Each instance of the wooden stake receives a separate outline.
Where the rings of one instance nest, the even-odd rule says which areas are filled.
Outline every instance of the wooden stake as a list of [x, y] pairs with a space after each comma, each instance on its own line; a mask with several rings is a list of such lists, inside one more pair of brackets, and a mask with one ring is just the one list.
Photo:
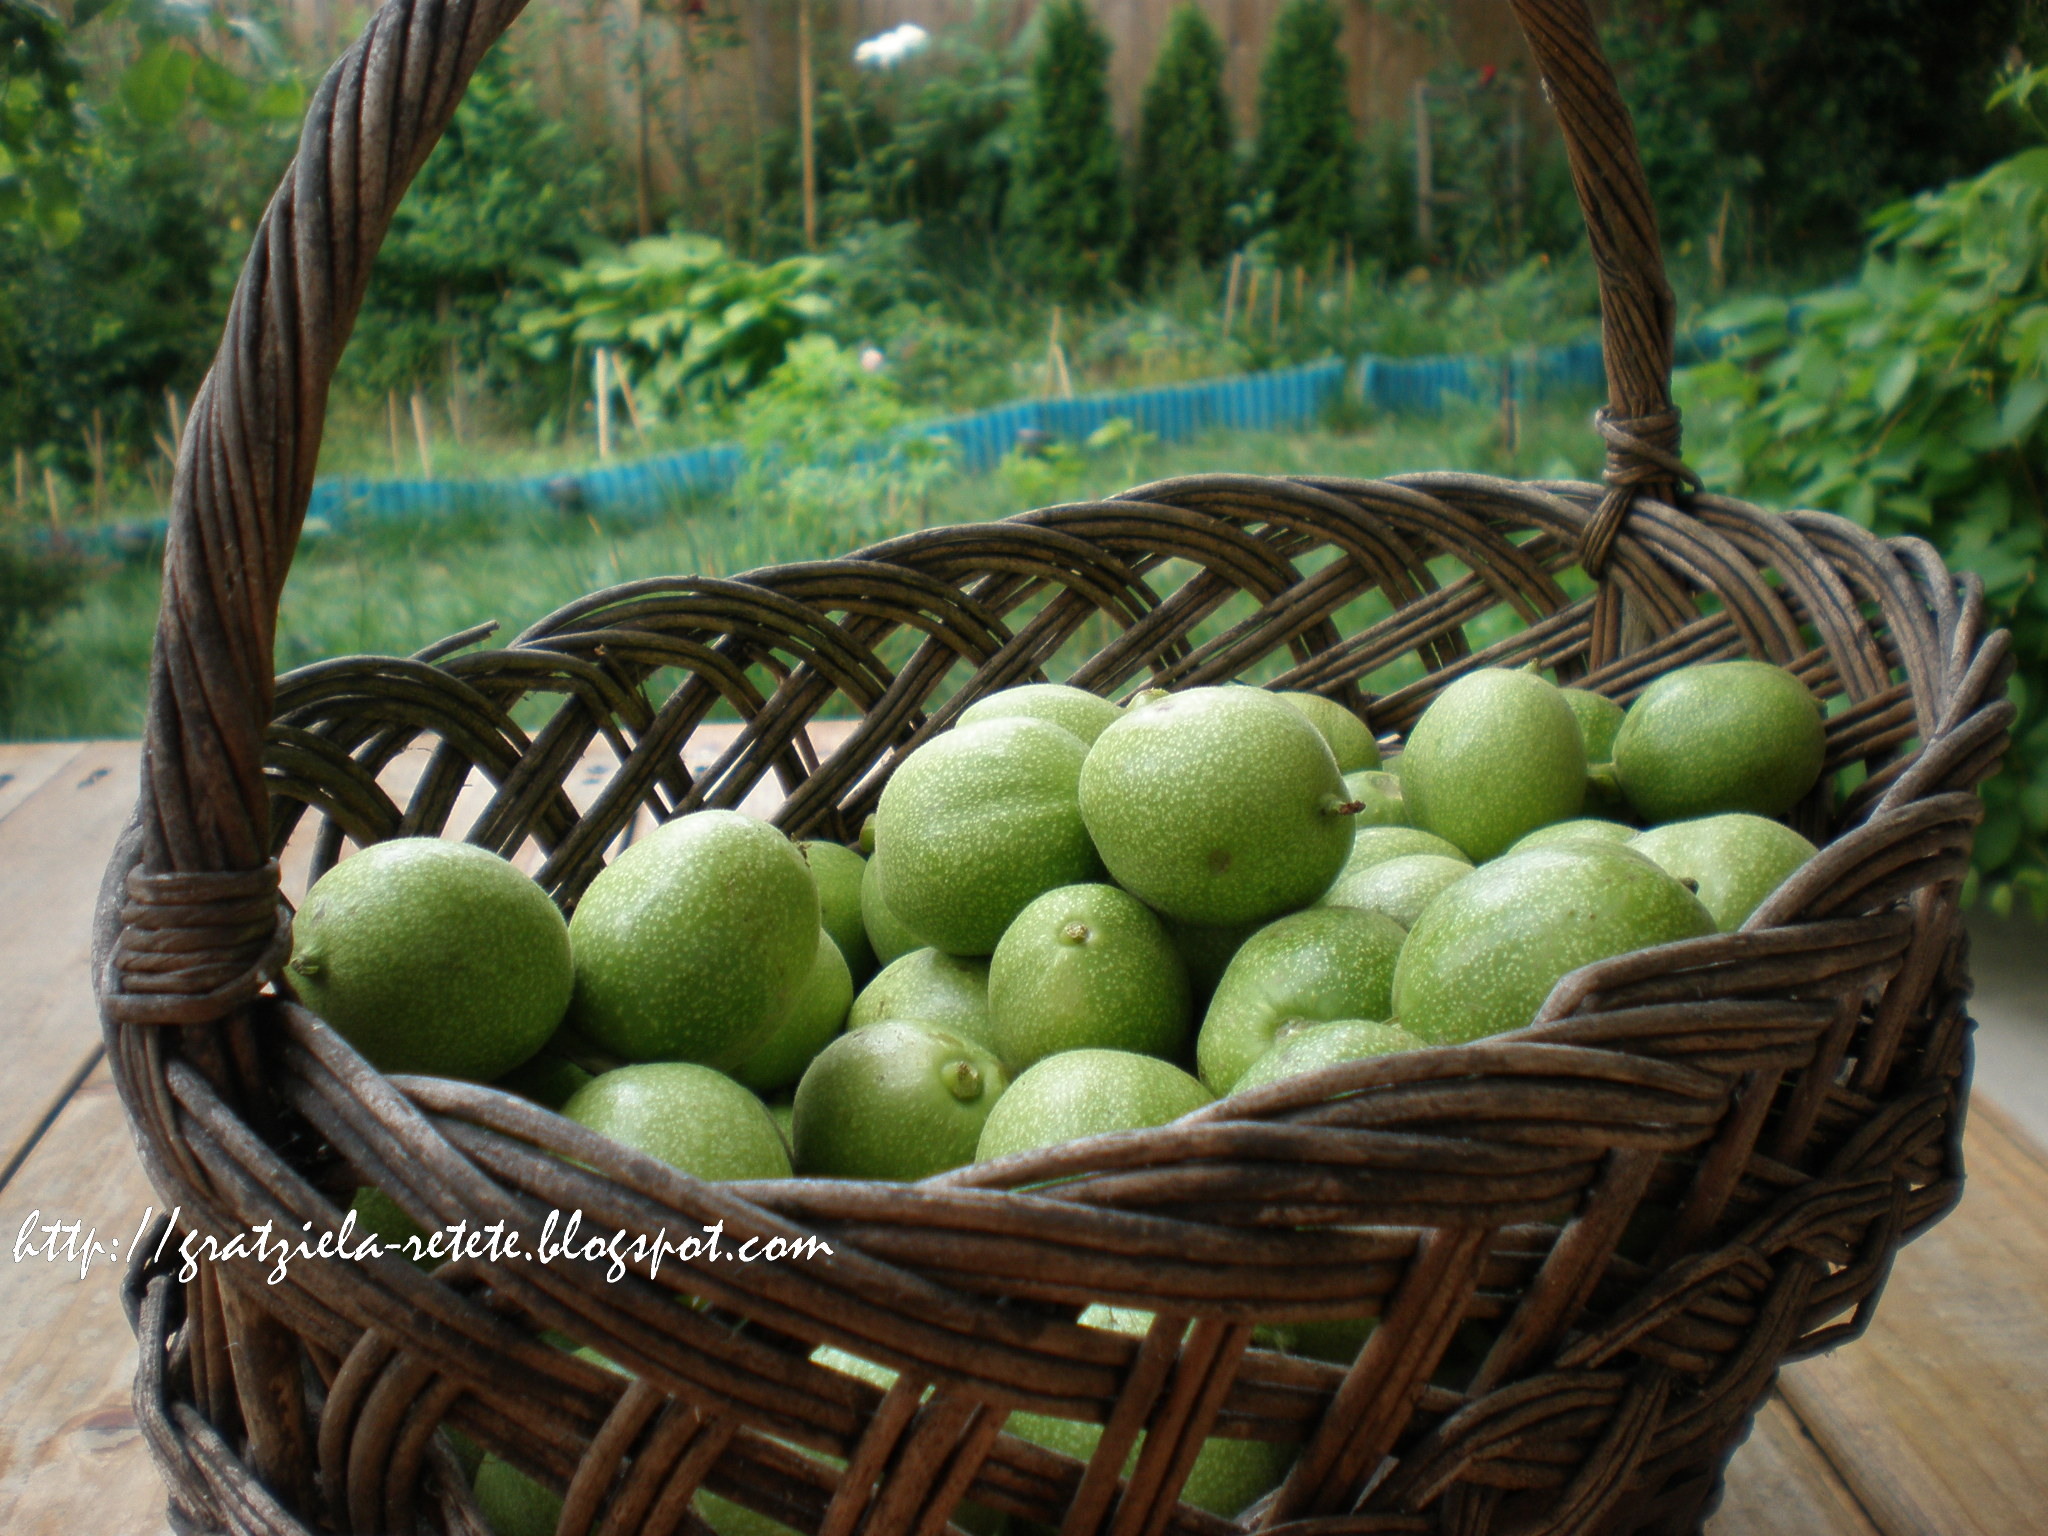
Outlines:
[[807, 249], [817, 249], [816, 179], [811, 0], [798, 0], [798, 73], [804, 236]]
[[387, 422], [389, 434], [389, 445], [394, 474], [403, 474], [403, 463], [400, 445], [399, 410], [395, 391], [387, 391]]
[[48, 506], [49, 518], [53, 541], [61, 545], [64, 541], [60, 499], [56, 478], [53, 468], [45, 464], [43, 474]]
[[410, 404], [411, 414], [422, 473], [430, 479], [433, 474], [430, 438], [425, 400], [421, 392], [416, 389], [411, 393]]
[[643, 8], [639, 0], [628, 0], [629, 21], [632, 37], [636, 141], [635, 152], [635, 195], [637, 232], [644, 239], [652, 233], [650, 121], [647, 99], [647, 74], [644, 41], [642, 37]]
[[175, 390], [167, 387], [165, 393], [173, 450], [173, 461], [175, 462], [176, 451], [181, 447], [184, 432], [185, 420], [181, 398]]
[[25, 447], [17, 446], [14, 457], [15, 493], [14, 499], [16, 515], [26, 517], [29, 498], [29, 461]]
[[1249, 267], [1249, 277], [1245, 302], [1245, 311], [1248, 335], [1252, 332], [1257, 320], [1261, 283], [1262, 269], [1255, 264]]
[[95, 517], [104, 514], [106, 501], [106, 442], [103, 417], [100, 407], [92, 410], [90, 428], [84, 433], [92, 468], [92, 507]]
[[459, 444], [466, 441], [466, 429], [463, 412], [461, 370], [457, 343], [451, 338], [449, 348], [448, 410], [453, 438]]
[[635, 433], [644, 436], [645, 428], [643, 418], [638, 409], [634, 390], [627, 372], [614, 358], [610, 366], [617, 383], [619, 393], [626, 407], [629, 420]]
[[1055, 305], [1052, 310], [1048, 336], [1048, 349], [1046, 359], [1046, 375], [1043, 393], [1049, 397], [1056, 393], [1062, 368], [1060, 333], [1063, 314], [1060, 306]]
[[176, 449], [171, 441], [161, 432], [153, 432], [153, 441], [174, 471], [176, 463]]
[[1344, 312], [1347, 319], [1353, 314], [1355, 286], [1357, 270], [1355, 255], [1347, 241], [1344, 289]]
[[1296, 324], [1300, 322], [1305, 305], [1306, 272], [1305, 265], [1298, 264], [1295, 272], [1294, 299]]
[[1244, 263], [1242, 251], [1232, 254], [1226, 286], [1221, 332], [1221, 337], [1225, 342], [1229, 339], [1234, 321]]
[[1732, 209], [1732, 187], [1724, 187], [1715, 230], [1706, 243], [1710, 266], [1712, 290], [1716, 293], [1723, 291], [1726, 284], [1726, 246], [1728, 227]]
[[1415, 141], [1416, 238], [1422, 259], [1427, 260], [1433, 248], [1433, 204], [1434, 200], [1432, 139], [1426, 80], [1416, 80], [1413, 90], [1413, 118]]
[[593, 381], [599, 456], [601, 460], [609, 457], [611, 450], [610, 391], [608, 386], [609, 350], [601, 347], [593, 350]]
[[1285, 287], [1284, 274], [1277, 270], [1273, 273], [1272, 296], [1269, 325], [1269, 337], [1277, 338], [1280, 324], [1282, 304]]

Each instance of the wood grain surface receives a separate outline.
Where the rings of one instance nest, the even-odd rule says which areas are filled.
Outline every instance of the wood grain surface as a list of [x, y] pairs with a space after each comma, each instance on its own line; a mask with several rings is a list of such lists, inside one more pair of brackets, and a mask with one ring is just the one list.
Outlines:
[[101, 1036], [89, 977], [90, 922], [105, 864], [136, 803], [140, 749], [132, 741], [84, 744], [66, 758], [36, 747], [4, 749], [0, 771], [22, 771], [24, 780], [40, 773], [42, 781], [9, 811], [0, 806], [0, 986], [4, 986], [8, 1084], [0, 1096], [0, 1188], [34, 1137], [96, 1058]]

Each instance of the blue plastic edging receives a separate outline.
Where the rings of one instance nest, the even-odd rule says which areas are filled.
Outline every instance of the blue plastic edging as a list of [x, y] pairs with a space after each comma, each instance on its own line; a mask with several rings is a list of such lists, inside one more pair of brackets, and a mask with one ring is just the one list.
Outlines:
[[[1600, 342], [1588, 341], [1491, 357], [1460, 355], [1397, 359], [1367, 354], [1348, 366], [1339, 360], [1178, 385], [1065, 398], [1028, 400], [919, 425], [884, 441], [859, 445], [850, 456], [863, 463], [899, 450], [904, 440], [946, 438], [956, 445], [962, 467], [977, 473], [992, 469], [1030, 433], [1046, 439], [1082, 440], [1118, 417], [1164, 441], [1181, 441], [1210, 429], [1273, 430], [1318, 418], [1351, 376], [1358, 401], [1385, 412], [1439, 412], [1454, 400], [1484, 400], [1510, 390], [1521, 401], [1605, 384]], [[716, 444], [636, 461], [550, 475], [445, 481], [334, 477], [315, 482], [307, 514], [308, 533], [371, 523], [422, 521], [473, 511], [552, 511], [636, 518], [659, 516], [684, 499], [721, 493], [736, 483], [746, 464], [745, 451], [736, 444]], [[110, 553], [148, 550], [164, 538], [165, 518], [102, 526], [78, 541]], [[1726, 333], [1703, 330], [1680, 340], [1680, 362], [1696, 362], [1717, 354]]]

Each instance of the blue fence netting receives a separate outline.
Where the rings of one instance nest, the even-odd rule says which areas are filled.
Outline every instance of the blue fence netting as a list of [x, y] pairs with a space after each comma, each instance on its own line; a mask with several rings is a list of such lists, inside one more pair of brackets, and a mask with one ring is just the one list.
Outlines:
[[[1210, 430], [1275, 430], [1315, 421], [1327, 412], [1350, 380], [1354, 398], [1368, 411], [1433, 413], [1457, 401], [1482, 401], [1510, 394], [1519, 402], [1603, 387], [1606, 375], [1597, 339], [1578, 343], [1491, 356], [1458, 355], [1412, 358], [1365, 356], [1349, 364], [1337, 360], [1175, 386], [1025, 401], [919, 425], [896, 439], [855, 450], [857, 460], [883, 456], [908, 437], [950, 440], [964, 469], [982, 473], [1025, 444], [1082, 440], [1119, 418], [1164, 441], [1180, 441]], [[744, 449], [720, 444], [549, 475], [457, 480], [420, 480], [332, 477], [314, 484], [306, 524], [309, 535], [372, 524], [429, 521], [457, 515], [556, 512], [642, 520], [664, 516], [682, 503], [725, 492], [737, 482], [746, 464]], [[100, 526], [77, 540], [103, 552], [145, 552], [162, 542], [164, 518]], [[1680, 363], [1713, 356], [1722, 338], [1718, 332], [1700, 332], [1680, 341]]]

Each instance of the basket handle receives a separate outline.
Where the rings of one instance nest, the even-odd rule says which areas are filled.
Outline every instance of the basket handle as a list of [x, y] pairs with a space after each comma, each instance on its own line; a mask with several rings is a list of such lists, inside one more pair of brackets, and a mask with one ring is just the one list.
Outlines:
[[[304, 122], [298, 152], [259, 225], [232, 301], [217, 358], [196, 397], [178, 459], [146, 718], [138, 825], [141, 867], [110, 870], [110, 892], [147, 920], [129, 919], [103, 985], [114, 1020], [186, 1023], [221, 1017], [259, 988], [277, 952], [262, 749], [273, 698], [273, 644], [279, 600], [311, 491], [331, 376], [354, 324], [373, 259], [399, 200], [447, 124], [479, 60], [522, 10], [526, 0], [389, 0], [319, 86]], [[1632, 125], [1583, 0], [1512, 0], [1560, 120], [1598, 271], [1610, 399], [1600, 418], [1609, 442], [1609, 496], [1585, 553], [1596, 575], [1633, 494], [1683, 477], [1668, 384], [1673, 348], [1673, 305]]]

